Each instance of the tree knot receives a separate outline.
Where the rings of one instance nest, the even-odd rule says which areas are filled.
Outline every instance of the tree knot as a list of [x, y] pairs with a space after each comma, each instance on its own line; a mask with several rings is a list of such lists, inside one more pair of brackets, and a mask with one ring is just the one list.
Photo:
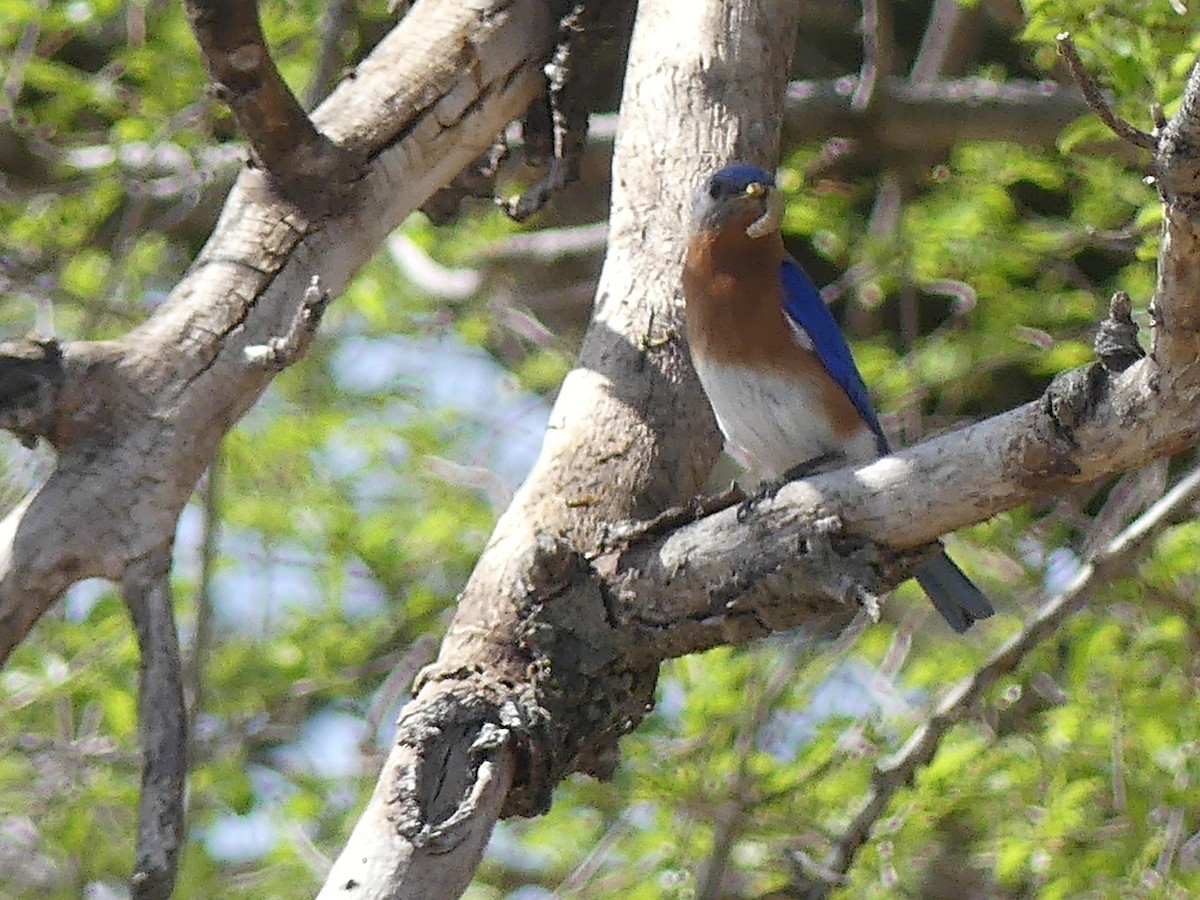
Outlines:
[[1132, 319], [1132, 302], [1127, 292], [1117, 291], [1110, 300], [1109, 314], [1101, 323], [1093, 344], [1094, 350], [1106, 370], [1113, 373], [1121, 372], [1146, 355], [1138, 340], [1138, 328]]

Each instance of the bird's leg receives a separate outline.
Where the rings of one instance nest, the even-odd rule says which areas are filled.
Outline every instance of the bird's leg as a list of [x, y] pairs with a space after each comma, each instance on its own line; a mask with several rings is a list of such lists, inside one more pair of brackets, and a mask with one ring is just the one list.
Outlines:
[[778, 479], [779, 483], [775, 490], [788, 482], [810, 477], [839, 468], [846, 462], [846, 455], [839, 451], [830, 451], [805, 461], [789, 469]]
[[789, 469], [777, 478], [764, 480], [738, 507], [737, 520], [742, 523], [751, 515], [758, 504], [766, 500], [772, 499], [784, 485], [792, 481], [808, 477], [838, 468], [845, 462], [846, 456], [838, 451], [830, 451], [809, 459]]
[[605, 548], [626, 547], [691, 523], [704, 517], [724, 510], [744, 500], [748, 494], [734, 482], [718, 495], [694, 497], [687, 505], [671, 507], [647, 521], [620, 522], [611, 527], [603, 543]]

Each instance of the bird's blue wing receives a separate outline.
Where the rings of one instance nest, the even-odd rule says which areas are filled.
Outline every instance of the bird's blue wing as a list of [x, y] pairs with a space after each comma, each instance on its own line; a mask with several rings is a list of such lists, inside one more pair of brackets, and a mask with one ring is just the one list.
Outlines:
[[830, 375], [845, 392], [853, 405], [874, 432], [881, 453], [889, 453], [889, 445], [875, 413], [865, 386], [843, 335], [817, 289], [799, 264], [788, 257], [781, 263], [782, 301], [785, 314], [807, 333], [820, 360]]

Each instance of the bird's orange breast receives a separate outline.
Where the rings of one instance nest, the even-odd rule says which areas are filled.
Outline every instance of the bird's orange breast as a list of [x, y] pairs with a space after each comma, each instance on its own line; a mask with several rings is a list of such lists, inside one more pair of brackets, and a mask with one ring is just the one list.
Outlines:
[[732, 222], [718, 233], [701, 233], [690, 242], [683, 273], [687, 334], [693, 356], [723, 366], [732, 366], [802, 380], [810, 391], [815, 390], [833, 432], [847, 439], [860, 433], [865, 423], [842, 388], [832, 378], [813, 352], [800, 345], [783, 309], [781, 267], [786, 255], [778, 232], [755, 240], [746, 235], [744, 224]]

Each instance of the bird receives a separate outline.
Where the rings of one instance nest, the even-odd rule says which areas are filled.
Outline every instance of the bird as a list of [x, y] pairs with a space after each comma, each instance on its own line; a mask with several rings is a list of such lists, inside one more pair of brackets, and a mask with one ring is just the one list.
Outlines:
[[[802, 267], [786, 252], [780, 233], [784, 203], [773, 176], [757, 166], [735, 162], [707, 176], [696, 191], [682, 276], [687, 338], [694, 367], [726, 441], [742, 449], [763, 477], [786, 480], [826, 469], [830, 464], [864, 463], [890, 452], [890, 446], [845, 339], [820, 294]], [[956, 632], [965, 632], [974, 622], [995, 614], [991, 603], [942, 549], [918, 569], [914, 575], [939, 613]]]

